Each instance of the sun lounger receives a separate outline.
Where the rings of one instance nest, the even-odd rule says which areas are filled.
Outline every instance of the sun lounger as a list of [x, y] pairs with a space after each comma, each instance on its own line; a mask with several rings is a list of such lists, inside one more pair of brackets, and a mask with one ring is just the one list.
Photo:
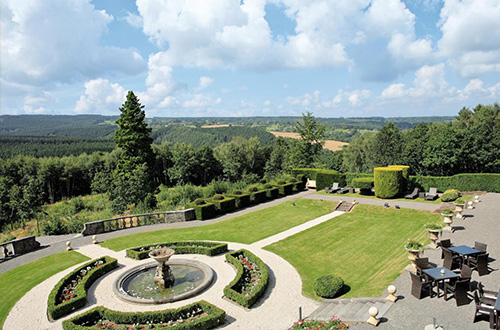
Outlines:
[[335, 193], [339, 191], [340, 190], [339, 185], [339, 183], [338, 182], [334, 182], [332, 186], [333, 187], [327, 187], [325, 188], [325, 192], [330, 193]]
[[428, 193], [426, 194], [425, 199], [426, 200], [434, 200], [438, 198], [437, 189], [435, 188], [430, 188]]
[[414, 199], [419, 196], [418, 195], [419, 193], [418, 188], [414, 188], [414, 190], [409, 194], [405, 195], [405, 199]]

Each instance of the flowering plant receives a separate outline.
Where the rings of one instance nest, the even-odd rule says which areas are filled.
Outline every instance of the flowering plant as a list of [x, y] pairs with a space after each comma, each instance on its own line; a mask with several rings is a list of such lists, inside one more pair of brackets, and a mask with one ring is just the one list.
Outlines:
[[343, 322], [338, 318], [334, 316], [329, 321], [311, 320], [300, 320], [294, 323], [293, 330], [318, 330], [316, 329], [325, 330], [344, 330], [349, 328], [349, 326]]
[[70, 279], [68, 284], [62, 289], [62, 291], [57, 300], [57, 303], [61, 303], [69, 301], [77, 297], [76, 290], [78, 286], [81, 282], [92, 270], [102, 266], [105, 262], [102, 260], [97, 260], [96, 262], [90, 265], [83, 269], [72, 278]]

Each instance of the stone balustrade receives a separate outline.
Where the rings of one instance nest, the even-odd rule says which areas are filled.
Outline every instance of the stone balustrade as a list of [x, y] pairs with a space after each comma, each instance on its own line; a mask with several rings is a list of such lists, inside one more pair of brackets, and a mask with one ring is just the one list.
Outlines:
[[194, 209], [190, 208], [190, 209], [178, 211], [171, 211], [133, 215], [125, 216], [109, 219], [94, 221], [85, 223], [82, 233], [83, 236], [87, 236], [118, 230], [160, 223], [166, 223], [181, 222], [195, 220], [196, 218]]
[[30, 252], [39, 248], [41, 244], [37, 241], [35, 236], [29, 236], [21, 238], [5, 242], [0, 244], [0, 258], [6, 258], [10, 256], [16, 256]]

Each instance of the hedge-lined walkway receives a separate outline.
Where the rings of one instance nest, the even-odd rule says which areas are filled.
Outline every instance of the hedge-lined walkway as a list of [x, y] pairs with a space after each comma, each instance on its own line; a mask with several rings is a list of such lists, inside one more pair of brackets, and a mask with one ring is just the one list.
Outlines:
[[126, 269], [142, 264], [150, 262], [149, 258], [141, 261], [125, 257], [125, 250], [113, 251], [100, 246], [91, 244], [79, 247], [77, 251], [92, 259], [107, 255], [117, 259], [120, 265], [119, 269], [112, 272], [96, 281], [88, 292], [88, 306], [69, 315], [53, 323], [48, 322], [46, 315], [46, 303], [48, 295], [58, 280], [72, 270], [72, 268], [53, 276], [34, 288], [19, 301], [6, 319], [5, 329], [22, 328], [32, 328], [35, 323], [39, 329], [60, 329], [63, 320], [77, 315], [98, 305], [102, 305], [112, 310], [129, 311], [141, 311], [162, 310], [168, 308], [177, 308], [201, 300], [205, 300], [226, 311], [228, 316], [227, 320], [230, 324], [226, 328], [241, 329], [287, 329], [298, 317], [298, 308], [302, 307], [304, 315], [311, 312], [317, 308], [318, 302], [308, 299], [302, 295], [302, 282], [296, 270], [285, 260], [273, 253], [263, 250], [262, 246], [278, 241], [319, 224], [342, 214], [343, 212], [336, 211], [275, 235], [249, 245], [228, 242], [229, 250], [247, 249], [263, 260], [269, 268], [269, 284], [265, 294], [248, 312], [235, 303], [222, 298], [223, 289], [236, 275], [235, 271], [225, 260], [224, 255], [212, 257], [201, 255], [174, 255], [171, 259], [188, 259], [201, 261], [213, 268], [216, 273], [216, 279], [209, 289], [205, 290], [202, 294], [192, 298], [173, 303], [157, 305], [138, 305], [124, 302], [114, 295], [112, 287], [114, 280]]

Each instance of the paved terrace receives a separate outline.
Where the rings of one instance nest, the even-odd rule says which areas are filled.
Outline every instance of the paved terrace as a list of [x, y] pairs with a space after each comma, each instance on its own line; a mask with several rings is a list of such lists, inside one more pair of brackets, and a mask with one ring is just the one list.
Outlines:
[[[391, 330], [412, 329], [424, 329], [425, 325], [433, 323], [433, 319], [446, 330], [460, 330], [489, 329], [489, 322], [485, 319], [472, 324], [475, 309], [475, 305], [473, 301], [468, 305], [457, 307], [454, 298], [447, 301], [442, 298], [432, 298], [426, 297], [420, 300], [410, 295], [411, 285], [410, 276], [406, 270], [396, 280], [394, 284], [398, 289], [397, 295], [403, 296], [384, 316], [378, 328]], [[444, 231], [443, 238], [451, 238], [453, 245], [468, 245], [473, 246], [475, 241], [479, 241], [488, 244], [487, 250], [494, 261], [489, 264], [494, 270], [490, 274], [479, 277], [474, 270], [471, 282], [481, 281], [487, 289], [498, 291], [500, 285], [500, 193], [489, 193], [480, 197], [481, 201], [474, 210], [465, 210], [466, 219], [462, 220], [454, 220], [453, 226], [455, 230], [452, 234]], [[423, 256], [428, 257], [430, 262], [442, 267], [441, 250], [426, 249]], [[374, 329], [368, 324], [357, 324], [351, 329]]]

